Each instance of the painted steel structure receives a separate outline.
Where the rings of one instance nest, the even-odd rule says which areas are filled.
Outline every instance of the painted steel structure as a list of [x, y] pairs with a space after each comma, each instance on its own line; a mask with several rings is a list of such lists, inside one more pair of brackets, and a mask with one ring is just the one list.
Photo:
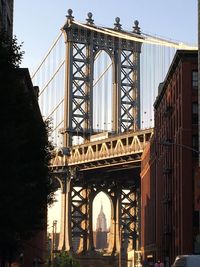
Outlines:
[[[100, 191], [105, 192], [111, 201], [111, 216], [110, 237], [108, 251], [111, 255], [121, 252], [122, 238], [126, 240], [123, 251], [138, 250], [139, 246], [139, 212], [140, 194], [139, 163], [141, 154], [146, 143], [150, 137], [153, 131], [134, 132], [140, 128], [140, 105], [139, 74], [141, 43], [126, 40], [106, 34], [96, 32], [73, 23], [72, 11], [69, 9], [66, 23], [62, 29], [65, 35], [66, 49], [66, 76], [64, 106], [64, 126], [62, 130], [64, 149], [57, 149], [52, 165], [53, 173], [60, 183], [62, 190], [62, 210], [61, 231], [59, 249], [83, 254], [94, 251], [92, 204], [95, 197]], [[95, 58], [102, 49], [110, 56], [113, 68], [112, 97], [113, 101], [112, 112], [112, 136], [102, 140], [98, 140], [91, 142], [86, 141], [96, 132], [93, 128], [93, 90], [94, 64]], [[84, 145], [72, 146], [72, 139], [77, 133], [85, 139]], [[92, 14], [88, 12], [87, 25], [94, 27]], [[121, 31], [120, 19], [116, 17], [115, 31]], [[140, 29], [136, 20], [133, 34], [140, 35]], [[79, 241], [76, 252], [72, 245]]]
[[[66, 24], [61, 32], [32, 76], [33, 83], [39, 86], [40, 90], [39, 96], [39, 100], [41, 111], [45, 119], [52, 119], [52, 140], [55, 145], [60, 146], [64, 146], [66, 142], [73, 142], [78, 137], [84, 136], [85, 139], [98, 131], [107, 130], [112, 131], [113, 133], [126, 131], [138, 127], [142, 129], [153, 127], [153, 103], [157, 94], [157, 88], [161, 80], [163, 80], [176, 49], [191, 49], [196, 47], [187, 46], [183, 44], [151, 36], [140, 31], [138, 21], [136, 21], [132, 31], [126, 31], [122, 28], [119, 18], [116, 18], [114, 28], [100, 27], [94, 24], [91, 13], [89, 13], [85, 23], [81, 23], [75, 20], [72, 15], [72, 11], [69, 11]], [[67, 94], [72, 99], [66, 103]], [[64, 144], [61, 133], [64, 133]], [[69, 109], [70, 114], [65, 111]], [[137, 52], [141, 47], [141, 52]], [[68, 84], [64, 83], [67, 79]], [[134, 66], [137, 67], [134, 71]]]
[[[105, 139], [86, 143], [78, 146], [73, 146], [71, 152], [65, 148], [56, 150], [52, 163], [53, 174], [60, 182], [62, 189], [62, 210], [61, 231], [59, 249], [64, 249], [72, 252], [81, 253], [86, 253], [94, 251], [93, 233], [92, 224], [92, 202], [97, 194], [102, 190], [110, 198], [112, 210], [110, 236], [108, 251], [109, 255], [118, 255], [122, 248], [124, 252], [123, 257], [125, 257], [125, 251], [138, 250], [139, 246], [140, 220], [140, 164], [142, 152], [152, 136], [153, 130], [149, 129], [143, 131], [131, 132], [109, 137]], [[73, 246], [73, 239], [80, 238], [78, 250], [74, 251]], [[122, 240], [126, 240], [122, 245]]]
[[[136, 130], [140, 128], [140, 99], [139, 74], [141, 43], [125, 40], [119, 37], [114, 37], [104, 33], [99, 33], [93, 30], [85, 28], [74, 23], [73, 22], [72, 10], [68, 10], [67, 21], [62, 30], [65, 34], [66, 50], [66, 79], [64, 113], [65, 111], [64, 128], [62, 132], [64, 135], [64, 146], [68, 147], [72, 145], [72, 136], [78, 134], [87, 138], [87, 137], [94, 133], [93, 124], [93, 84], [94, 64], [95, 58], [102, 49], [110, 56], [113, 67], [113, 83], [112, 94], [113, 103], [112, 110], [112, 132], [119, 133], [128, 130]], [[91, 13], [88, 13], [87, 24], [95, 28]], [[115, 31], [121, 31], [120, 19], [116, 17]], [[134, 34], [138, 36], [140, 32], [137, 20], [134, 29]]]

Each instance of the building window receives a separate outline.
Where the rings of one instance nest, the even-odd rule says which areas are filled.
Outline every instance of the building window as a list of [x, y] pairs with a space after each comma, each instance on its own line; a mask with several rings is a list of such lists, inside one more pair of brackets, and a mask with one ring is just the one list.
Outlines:
[[198, 89], [198, 71], [192, 71], [192, 88], [194, 89]]
[[192, 105], [192, 113], [194, 114], [198, 114], [198, 103], [197, 102], [193, 102]]
[[198, 103], [197, 102], [193, 102], [192, 105], [192, 124], [198, 124]]

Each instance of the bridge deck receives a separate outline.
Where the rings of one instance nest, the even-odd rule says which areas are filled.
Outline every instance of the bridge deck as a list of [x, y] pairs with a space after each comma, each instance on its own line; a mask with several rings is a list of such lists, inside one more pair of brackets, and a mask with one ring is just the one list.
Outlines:
[[145, 147], [147, 143], [150, 139], [153, 133], [153, 129], [148, 129], [135, 132], [132, 131], [118, 135], [112, 136], [104, 139], [91, 142], [86, 142], [83, 144], [72, 147], [70, 155], [64, 155], [63, 150], [58, 148], [55, 153], [55, 156], [52, 161], [52, 165], [53, 169], [57, 169], [68, 166], [75, 166], [79, 168], [79, 170], [87, 170], [91, 169], [104, 168], [107, 166], [118, 166], [125, 163], [130, 164], [141, 160], [141, 156]]

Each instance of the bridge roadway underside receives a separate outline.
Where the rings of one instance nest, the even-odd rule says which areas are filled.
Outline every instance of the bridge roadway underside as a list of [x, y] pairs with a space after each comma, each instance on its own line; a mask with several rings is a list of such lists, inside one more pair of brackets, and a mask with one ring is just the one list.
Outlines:
[[103, 191], [108, 189], [114, 186], [115, 188], [120, 190], [123, 189], [130, 189], [130, 187], [134, 186], [139, 187], [140, 183], [140, 171], [141, 169], [140, 162], [138, 162], [130, 164], [126, 164], [124, 161], [122, 165], [108, 166], [103, 167], [105, 168], [86, 169], [83, 171], [79, 171], [78, 170], [77, 175], [74, 179], [73, 184], [75, 186], [83, 186], [87, 185], [87, 187], [91, 187], [95, 188], [99, 191]]

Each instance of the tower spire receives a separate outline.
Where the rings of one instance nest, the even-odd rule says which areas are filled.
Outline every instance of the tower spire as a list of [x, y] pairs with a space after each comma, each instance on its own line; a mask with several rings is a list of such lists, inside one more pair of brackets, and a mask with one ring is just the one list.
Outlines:
[[103, 213], [103, 203], [101, 198], [101, 206], [100, 213]]

